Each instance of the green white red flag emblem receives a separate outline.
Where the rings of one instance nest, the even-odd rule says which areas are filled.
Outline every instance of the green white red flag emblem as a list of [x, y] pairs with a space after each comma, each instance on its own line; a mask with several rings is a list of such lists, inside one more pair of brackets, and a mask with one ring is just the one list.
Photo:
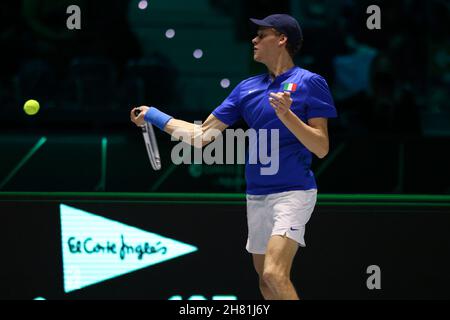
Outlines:
[[295, 83], [284, 83], [283, 88], [284, 91], [289, 91], [293, 92], [296, 91], [297, 87], [297, 84]]

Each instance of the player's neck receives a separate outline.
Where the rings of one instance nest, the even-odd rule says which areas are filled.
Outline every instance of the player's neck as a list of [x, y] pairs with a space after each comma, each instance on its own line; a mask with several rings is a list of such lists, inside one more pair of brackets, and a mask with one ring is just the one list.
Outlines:
[[266, 65], [268, 69], [270, 75], [272, 79], [282, 74], [293, 67], [294, 67], [294, 64], [290, 56], [280, 55], [277, 59], [270, 64]]

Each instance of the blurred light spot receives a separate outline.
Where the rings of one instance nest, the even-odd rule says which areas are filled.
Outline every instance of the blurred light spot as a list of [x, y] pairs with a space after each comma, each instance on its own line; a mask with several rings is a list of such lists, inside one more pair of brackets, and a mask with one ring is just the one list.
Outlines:
[[220, 83], [220, 84], [222, 88], [228, 88], [230, 85], [230, 80], [225, 78], [226, 79], [222, 79]]
[[139, 9], [143, 10], [147, 8], [148, 4], [149, 3], [145, 0], [141, 0], [138, 5]]
[[198, 59], [202, 58], [203, 54], [203, 51], [201, 49], [197, 49], [193, 52], [193, 56], [197, 59]]
[[173, 29], [168, 29], [165, 34], [166, 37], [170, 39], [174, 37], [175, 35], [175, 30]]

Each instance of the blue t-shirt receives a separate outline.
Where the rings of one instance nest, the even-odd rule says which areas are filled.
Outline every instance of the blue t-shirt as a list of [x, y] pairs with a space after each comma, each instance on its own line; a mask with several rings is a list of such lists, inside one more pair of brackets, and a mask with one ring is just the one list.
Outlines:
[[249, 78], [238, 84], [224, 102], [213, 111], [213, 115], [226, 124], [230, 126], [243, 117], [249, 127], [259, 132], [260, 129], [267, 129], [267, 155], [271, 158], [270, 145], [271, 129], [278, 129], [279, 137], [279, 167], [277, 173], [273, 175], [264, 175], [260, 173], [262, 168], [271, 166], [271, 164], [264, 164], [260, 161], [249, 163], [249, 155], [246, 156], [246, 168], [245, 172], [247, 184], [247, 194], [262, 195], [294, 190], [305, 190], [317, 188], [314, 176], [310, 169], [312, 158], [312, 154], [279, 119], [269, 102], [269, 93], [274, 92], [291, 91], [292, 104], [291, 109], [303, 122], [307, 123], [308, 119], [317, 117], [328, 118], [336, 117], [337, 114], [330, 91], [324, 78], [307, 70], [295, 66], [276, 78], [272, 81], [268, 73]]

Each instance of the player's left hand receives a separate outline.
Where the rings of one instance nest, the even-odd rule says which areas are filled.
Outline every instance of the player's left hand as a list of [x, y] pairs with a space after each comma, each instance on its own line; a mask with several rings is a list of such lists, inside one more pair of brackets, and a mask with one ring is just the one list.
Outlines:
[[290, 92], [286, 91], [283, 92], [271, 93], [270, 94], [269, 101], [271, 105], [275, 110], [276, 114], [280, 117], [285, 116], [289, 111], [293, 101], [290, 95]]

